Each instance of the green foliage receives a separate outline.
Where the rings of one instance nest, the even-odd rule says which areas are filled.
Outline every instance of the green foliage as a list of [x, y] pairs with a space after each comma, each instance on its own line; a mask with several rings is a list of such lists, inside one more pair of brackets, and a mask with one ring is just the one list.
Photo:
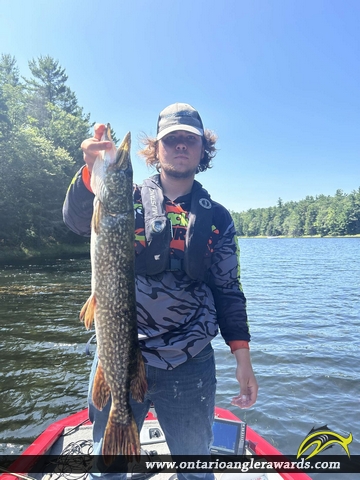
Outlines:
[[16, 64], [16, 59], [8, 55], [2, 54], [0, 62], [0, 85], [4, 85], [8, 84], [14, 86], [18, 85], [19, 81], [19, 70]]
[[64, 225], [62, 219], [62, 205], [67, 187], [76, 171], [83, 163], [80, 145], [84, 138], [90, 136], [90, 128], [89, 115], [84, 115], [75, 95], [66, 84], [68, 76], [55, 60], [48, 56], [30, 61], [29, 66], [33, 76], [21, 82], [15, 59], [7, 54], [0, 57], [0, 150], [1, 180], [0, 187], [0, 247], [29, 248], [39, 248], [61, 242], [81, 242], [80, 237], [73, 236]]
[[48, 103], [46, 107], [50, 118], [48, 125], [44, 129], [44, 134], [53, 144], [63, 148], [68, 152], [78, 168], [83, 165], [83, 155], [80, 147], [81, 141], [89, 136], [89, 118], [86, 116], [85, 122], [83, 117], [69, 113], [57, 106], [50, 103]]
[[320, 195], [316, 197], [309, 196], [298, 202], [289, 202], [285, 203], [279, 198], [277, 206], [267, 208], [251, 209], [242, 213], [232, 212], [237, 234], [241, 236], [284, 236], [297, 237], [305, 235], [335, 236], [352, 235], [360, 234], [360, 188], [346, 195], [339, 189], [334, 196], [328, 196]]

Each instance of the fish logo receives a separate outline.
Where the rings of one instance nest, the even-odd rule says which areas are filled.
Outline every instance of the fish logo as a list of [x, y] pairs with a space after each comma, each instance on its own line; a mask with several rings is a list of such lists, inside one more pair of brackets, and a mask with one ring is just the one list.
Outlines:
[[315, 446], [314, 450], [304, 459], [310, 458], [316, 455], [322, 451], [331, 448], [333, 444], [338, 443], [345, 451], [350, 459], [350, 454], [348, 446], [352, 441], [353, 437], [350, 432], [347, 438], [329, 429], [327, 425], [325, 425], [316, 429], [312, 428], [299, 447], [297, 454], [297, 458], [304, 454], [310, 447]]

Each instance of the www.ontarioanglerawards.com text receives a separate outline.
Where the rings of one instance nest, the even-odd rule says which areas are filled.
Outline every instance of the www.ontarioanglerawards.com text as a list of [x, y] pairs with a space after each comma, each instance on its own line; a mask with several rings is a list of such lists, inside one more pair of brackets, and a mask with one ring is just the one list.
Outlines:
[[263, 473], [271, 471], [288, 472], [296, 472], [314, 470], [321, 472], [338, 471], [341, 469], [341, 462], [333, 461], [320, 461], [312, 462], [301, 459], [297, 461], [286, 461], [258, 459], [251, 457], [250, 459], [241, 461], [231, 461], [219, 458], [210, 461], [196, 460], [168, 461], [145, 461], [147, 471], [157, 470], [165, 472], [170, 472], [181, 471], [185, 472], [189, 471], [196, 472], [212, 471], [217, 472], [231, 470], [235, 472], [246, 472]]

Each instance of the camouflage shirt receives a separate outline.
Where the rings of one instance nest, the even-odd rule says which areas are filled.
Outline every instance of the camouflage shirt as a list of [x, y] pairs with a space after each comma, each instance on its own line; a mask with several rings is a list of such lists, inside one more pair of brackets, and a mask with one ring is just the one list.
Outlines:
[[[234, 225], [229, 212], [221, 205], [213, 201], [213, 220], [212, 233], [209, 243], [211, 250], [211, 280], [208, 284], [190, 279], [184, 271], [168, 271], [152, 276], [136, 275], [136, 289], [139, 339], [145, 362], [153, 366], [164, 369], [172, 369], [198, 353], [218, 334], [218, 327], [226, 343], [233, 340], [250, 340], [246, 310], [246, 301], [241, 287], [237, 240]], [[90, 225], [94, 195], [84, 186], [81, 170], [76, 174], [68, 190], [64, 204], [63, 212], [66, 225], [74, 232], [81, 235], [90, 235], [91, 231]], [[191, 194], [177, 198], [174, 202], [165, 197], [165, 204], [167, 215], [171, 219], [173, 234], [170, 246], [170, 254], [175, 258], [182, 258], [184, 251], [184, 241], [191, 201]], [[146, 248], [143, 211], [141, 197], [141, 186], [134, 186], [135, 232], [135, 256], [143, 255]]]

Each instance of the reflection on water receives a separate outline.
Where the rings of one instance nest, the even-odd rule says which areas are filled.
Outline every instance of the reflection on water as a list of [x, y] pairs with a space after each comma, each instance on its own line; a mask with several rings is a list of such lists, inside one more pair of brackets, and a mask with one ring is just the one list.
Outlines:
[[78, 320], [78, 312], [89, 293], [90, 273], [88, 260], [75, 261], [58, 261], [50, 264], [7, 267], [2, 270], [0, 277], [0, 305], [1, 325], [0, 354], [2, 369], [0, 380], [0, 386], [2, 401], [0, 405], [0, 424], [1, 438], [0, 453], [17, 453], [42, 431], [45, 426], [67, 413], [71, 413], [86, 406], [87, 377], [91, 360], [84, 353], [84, 347], [89, 336]]
[[[359, 418], [360, 402], [359, 381], [360, 265], [359, 261], [360, 239], [272, 239], [256, 240], [240, 240], [243, 288], [247, 297], [252, 339], [251, 350], [253, 362], [260, 388], [256, 407], [243, 411], [230, 405], [230, 400], [237, 392], [234, 370], [234, 359], [220, 336], [215, 341], [218, 376], [218, 405], [233, 410], [283, 453], [295, 454], [300, 444], [311, 428], [327, 424], [332, 429], [342, 434], [352, 431], [354, 439], [350, 447], [351, 454], [360, 454], [360, 431]], [[0, 454], [20, 452], [49, 424], [61, 417], [86, 406], [87, 385], [91, 359], [85, 355], [85, 344], [91, 335], [78, 320], [78, 312], [90, 293], [90, 265], [88, 259], [56, 261], [40, 264], [3, 267], [0, 272], [0, 360], [1, 364], [0, 385]], [[342, 454], [341, 448], [333, 447], [330, 454]]]

